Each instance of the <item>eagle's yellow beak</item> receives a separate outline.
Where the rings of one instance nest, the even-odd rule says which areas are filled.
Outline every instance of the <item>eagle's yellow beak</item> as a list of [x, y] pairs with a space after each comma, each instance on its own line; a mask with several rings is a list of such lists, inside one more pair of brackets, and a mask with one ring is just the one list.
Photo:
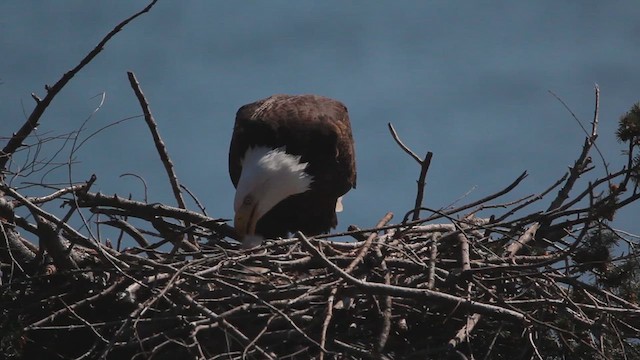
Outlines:
[[258, 221], [256, 212], [257, 206], [257, 202], [253, 198], [247, 197], [240, 207], [236, 211], [234, 219], [234, 227], [239, 236], [239, 240], [243, 241], [247, 236], [251, 236], [255, 235], [255, 231], [257, 222]]

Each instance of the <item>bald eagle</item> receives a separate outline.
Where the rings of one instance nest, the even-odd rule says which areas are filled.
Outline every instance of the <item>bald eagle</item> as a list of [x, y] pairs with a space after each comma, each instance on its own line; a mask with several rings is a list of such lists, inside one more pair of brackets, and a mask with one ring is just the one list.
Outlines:
[[229, 154], [229, 173], [236, 190], [234, 201], [235, 218], [234, 224], [243, 246], [249, 248], [259, 245], [264, 238], [285, 237], [296, 230], [311, 235], [326, 233], [337, 226], [336, 211], [342, 211], [341, 197], [351, 189], [356, 187], [356, 171], [353, 139], [347, 109], [341, 102], [325, 97], [313, 95], [275, 95], [243, 106], [237, 111]]

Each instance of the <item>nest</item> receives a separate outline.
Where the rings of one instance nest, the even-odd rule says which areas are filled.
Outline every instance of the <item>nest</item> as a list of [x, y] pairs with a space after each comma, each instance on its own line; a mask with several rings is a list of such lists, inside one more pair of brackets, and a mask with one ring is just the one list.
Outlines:
[[[640, 198], [639, 180], [640, 109], [637, 105], [619, 121], [618, 139], [626, 145], [627, 165], [579, 188], [576, 183], [594, 167], [590, 155], [597, 137], [598, 90], [595, 115], [581, 151], [569, 171], [543, 191], [514, 200], [504, 199], [526, 176], [525, 172], [503, 189], [478, 200], [456, 207], [428, 210], [422, 203], [431, 154], [422, 159], [404, 145], [390, 124], [391, 133], [398, 144], [420, 167], [415, 203], [401, 220], [394, 223], [389, 213], [370, 229], [350, 228], [348, 232], [311, 237], [298, 233], [288, 239], [269, 240], [256, 249], [241, 250], [231, 227], [223, 220], [187, 209], [181, 187], [146, 100], [133, 73], [128, 75], [171, 183], [178, 207], [91, 192], [95, 179], [55, 188], [43, 183], [20, 188], [11, 183], [20, 173], [11, 169], [10, 159], [25, 148], [40, 147], [42, 139], [28, 145], [28, 138], [54, 97], [126, 24], [148, 11], [157, 1], [152, 1], [146, 8], [119, 24], [75, 67], [49, 88], [43, 100], [33, 95], [37, 105], [23, 126], [9, 138], [0, 155], [0, 349], [6, 358], [45, 359], [187, 359], [364, 358], [391, 359], [640, 358], [640, 307], [637, 303], [638, 287], [637, 237], [609, 227], [617, 211]], [[105, 234], [111, 230], [118, 235], [113, 243]], [[54, 206], [64, 210], [46, 211]]]
[[[525, 173], [505, 189], [473, 203], [420, 217], [428, 209], [414, 208], [400, 224], [389, 225], [391, 214], [387, 214], [374, 228], [309, 238], [300, 232], [290, 239], [271, 240], [256, 249], [242, 250], [232, 238], [233, 230], [223, 221], [183, 209], [89, 192], [93, 180], [38, 198], [26, 198], [10, 186], [1, 186], [6, 195], [0, 204], [4, 242], [11, 246], [2, 248], [3, 282], [1, 297], [4, 353], [27, 358], [143, 358], [147, 359], [204, 358], [464, 358], [475, 353], [494, 358], [520, 357], [540, 352], [611, 354], [603, 339], [594, 339], [594, 332], [636, 339], [640, 308], [634, 300], [579, 278], [588, 271], [620, 269], [593, 244], [605, 238], [602, 219], [593, 218], [595, 213], [610, 214], [593, 205], [582, 208], [561, 207], [553, 211], [512, 218], [515, 211], [543, 197], [528, 197], [506, 205], [493, 202], [511, 190], [525, 177]], [[139, 246], [122, 249], [102, 239], [90, 238], [37, 205], [57, 201], [71, 208], [69, 214], [86, 209], [109, 218], [98, 225], [117, 228]], [[488, 208], [506, 208], [501, 216], [478, 217], [477, 211]], [[38, 237], [39, 248], [19, 233], [20, 228]], [[25, 207], [32, 215], [35, 225], [15, 213]], [[337, 236], [351, 236], [353, 241], [334, 241]], [[567, 345], [558, 347], [554, 339], [562, 339]]]

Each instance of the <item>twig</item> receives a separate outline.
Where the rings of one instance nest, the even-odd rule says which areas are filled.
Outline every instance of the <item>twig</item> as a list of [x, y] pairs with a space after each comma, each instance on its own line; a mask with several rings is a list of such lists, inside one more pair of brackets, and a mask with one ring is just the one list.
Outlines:
[[[378, 358], [382, 358], [382, 353], [387, 343], [391, 328], [391, 322], [393, 310], [393, 304], [392, 297], [388, 295], [384, 295], [382, 302], [382, 324], [379, 335], [378, 341], [375, 345], [374, 352]], [[380, 259], [380, 268], [384, 274], [384, 281], [385, 285], [391, 285], [391, 274], [386, 262], [385, 257], [381, 250], [381, 243], [377, 243], [375, 247], [376, 256]]]
[[85, 194], [78, 195], [78, 202], [81, 207], [88, 207], [103, 206], [121, 209], [125, 209], [131, 212], [131, 216], [139, 217], [147, 219], [152, 219], [158, 216], [165, 217], [169, 217], [189, 222], [212, 230], [229, 237], [236, 239], [237, 235], [233, 228], [220, 219], [211, 218], [195, 212], [155, 203], [151, 204], [130, 200], [116, 196], [107, 196], [100, 193], [94, 193], [88, 192]]
[[[133, 72], [127, 72], [128, 78], [131, 86], [136, 96], [143, 111], [145, 121], [147, 124], [153, 137], [155, 146], [167, 173], [171, 186], [179, 208], [186, 209], [186, 204], [184, 200], [174, 166], [168, 154], [166, 146], [159, 133], [157, 124], [154, 119], [149, 107], [149, 105], [141, 89], [138, 81]], [[188, 234], [191, 243], [198, 248], [200, 247], [195, 240]], [[184, 225], [187, 229], [191, 224], [185, 221]]]
[[205, 208], [199, 200], [191, 190], [182, 184], [180, 184], [180, 186], [183, 190], [187, 192], [187, 193], [192, 199], [195, 203], [198, 208], [199, 208], [203, 215], [208, 216], [207, 212]]
[[540, 227], [540, 223], [536, 222], [529, 227], [519, 238], [508, 246], [506, 250], [506, 256], [512, 258], [527, 244], [535, 239], [537, 231]]
[[392, 124], [388, 122], [388, 127], [391, 134], [393, 138], [396, 142], [401, 148], [404, 151], [414, 159], [418, 164], [422, 165], [423, 161], [420, 157], [407, 147], [400, 139]]
[[424, 195], [425, 182], [427, 173], [433, 156], [432, 152], [428, 152], [425, 157], [425, 158], [421, 163], [421, 170], [417, 184], [417, 193], [415, 201], [413, 216], [412, 220], [418, 220], [420, 217], [420, 210], [422, 206]]
[[[321, 347], [325, 347], [327, 331], [333, 315], [333, 302], [338, 289], [335, 285], [332, 289], [327, 301], [327, 310], [321, 331], [320, 342]], [[373, 241], [377, 236], [377, 232], [372, 232], [363, 243], [358, 253], [345, 270], [346, 273], [351, 273], [355, 268], [359, 262], [363, 260]], [[393, 214], [389, 212], [376, 224], [376, 228], [382, 227], [392, 219]], [[325, 357], [321, 353], [320, 358], [321, 360]]]
[[273, 311], [279, 315], [289, 323], [295, 330], [312, 344], [316, 346], [323, 352], [327, 352], [327, 350], [314, 340], [307, 334], [286, 314], [281, 310], [262, 299], [255, 294], [242, 288], [225, 281], [218, 279], [213, 279], [214, 282], [233, 289], [249, 296], [262, 303]]
[[592, 123], [591, 133], [587, 135], [581, 152], [578, 158], [574, 163], [573, 167], [570, 168], [569, 176], [566, 181], [564, 186], [561, 188], [556, 197], [551, 203], [547, 209], [547, 211], [555, 210], [563, 204], [565, 200], [569, 197], [569, 193], [578, 179], [583, 173], [591, 160], [588, 156], [589, 151], [594, 144], [597, 137], [597, 129], [598, 121], [597, 116], [599, 97], [599, 90], [596, 85], [596, 114]]
[[423, 203], [425, 183], [427, 173], [432, 159], [433, 153], [429, 151], [426, 155], [424, 159], [422, 159], [415, 154], [411, 149], [402, 142], [392, 124], [388, 122], [388, 127], [393, 138], [400, 147], [415, 160], [420, 164], [421, 168], [420, 174], [417, 183], [417, 191], [412, 220], [415, 221], [419, 219], [420, 215], [419, 213]]
[[[107, 288], [96, 294], [88, 297], [77, 302], [73, 306], [77, 308], [84, 306], [86, 304], [91, 304], [98, 300], [110, 295], [125, 281], [123, 280], [117, 280]], [[69, 311], [66, 307], [52, 313], [46, 317], [39, 320], [33, 322], [24, 329], [27, 331], [41, 326], [47, 323], [53, 322], [56, 319]]]
[[[347, 273], [351, 273], [356, 266], [363, 260], [371, 245], [373, 241], [377, 236], [377, 233], [373, 232], [369, 236], [360, 249], [358, 253], [351, 263], [347, 267], [344, 271]], [[393, 213], [389, 212], [376, 224], [376, 228], [381, 228], [391, 220], [393, 216]]]
[[452, 349], [457, 347], [461, 343], [468, 339], [468, 335], [475, 327], [480, 320], [482, 316], [478, 313], [468, 316], [465, 325], [460, 329], [453, 338], [449, 340], [448, 345]]
[[64, 241], [51, 223], [37, 214], [33, 214], [38, 225], [38, 229], [40, 234], [39, 237], [41, 248], [47, 250], [53, 259], [56, 266], [61, 269], [77, 269], [78, 267], [77, 261], [74, 257], [74, 250], [64, 244]]
[[519, 312], [493, 305], [478, 302], [439, 292], [426, 289], [420, 289], [374, 283], [361, 280], [355, 278], [334, 264], [329, 260], [316, 248], [311, 243], [302, 233], [298, 232], [297, 236], [308, 251], [340, 276], [348, 283], [364, 290], [373, 295], [388, 295], [398, 297], [403, 297], [418, 298], [432, 301], [454, 307], [471, 310], [478, 313], [485, 314], [520, 322], [526, 322], [527, 318]]
[[[87, 188], [91, 184], [87, 183], [80, 184], [71, 186], [63, 188], [48, 195], [40, 197], [28, 197], [27, 199], [34, 204], [40, 204], [48, 202], [58, 198], [66, 194], [82, 190]], [[19, 202], [16, 202], [16, 205], [23, 205]]]
[[145, 97], [141, 89], [138, 81], [133, 72], [127, 72], [128, 78], [131, 86], [136, 96], [143, 111], [144, 118], [152, 134], [157, 151], [161, 159], [169, 178], [174, 195], [180, 209], [186, 209], [186, 205], [183, 198], [173, 164], [169, 156], [165, 145], [159, 133], [157, 124], [154, 119], [151, 113], [148, 102]]
[[469, 246], [469, 241], [466, 235], [461, 231], [457, 236], [460, 248], [460, 256], [461, 268], [463, 272], [467, 271], [471, 269], [470, 263]]
[[[337, 292], [337, 283], [331, 290], [326, 302], [326, 314], [322, 324], [320, 335], [320, 341], [319, 343], [321, 347], [326, 348], [326, 344], [327, 334], [330, 323], [333, 316], [333, 311], [335, 296]], [[319, 360], [324, 360], [324, 352], [319, 353]]]
[[365, 233], [373, 231], [380, 231], [392, 229], [405, 228], [431, 221], [469, 209], [497, 198], [511, 191], [523, 180], [528, 176], [527, 172], [525, 171], [516, 178], [513, 182], [503, 189], [495, 193], [474, 202], [453, 209], [440, 211], [423, 207], [420, 209], [426, 209], [436, 214], [425, 218], [414, 221], [410, 221], [400, 224], [388, 225], [370, 229], [359, 229], [359, 230], [315, 236], [316, 239], [332, 238], [334, 237], [351, 236], [360, 233]]
[[148, 202], [148, 187], [146, 182], [144, 178], [139, 175], [132, 173], [124, 173], [119, 176], [121, 178], [127, 176], [131, 176], [136, 178], [142, 183], [144, 190], [143, 202]]
[[[125, 221], [121, 219], [116, 218], [103, 222], [103, 223], [120, 229], [130, 236], [133, 240], [137, 242], [140, 247], [145, 250], [152, 245], [147, 241], [142, 233], [132, 225]], [[148, 256], [152, 259], [158, 259], [158, 256], [154, 253], [150, 251], [147, 251]]]
[[276, 317], [276, 314], [273, 314], [267, 321], [263, 328], [254, 338], [250, 343], [246, 345], [242, 353], [242, 360], [246, 359], [249, 351], [258, 341], [265, 333], [272, 322]]
[[[589, 136], [589, 133], [580, 120], [565, 101], [552, 91], [549, 91], [550, 94], [560, 102], [563, 106], [571, 115], [581, 128], [585, 135]], [[592, 131], [594, 125], [598, 124], [599, 118], [600, 90], [598, 84], [594, 84], [595, 99], [594, 102], [594, 114], [592, 120]], [[608, 165], [605, 159], [603, 154], [596, 143], [594, 147], [598, 153], [601, 159], [606, 174], [609, 174]]]
[[45, 111], [54, 98], [62, 89], [81, 69], [92, 61], [104, 48], [107, 42], [125, 27], [130, 22], [147, 12], [156, 4], [157, 0], [153, 0], [143, 9], [118, 24], [97, 44], [95, 48], [86, 55], [74, 68], [67, 72], [52, 86], [46, 86], [47, 92], [46, 97], [39, 99], [34, 93], [32, 96], [36, 101], [36, 106], [26, 121], [0, 152], [0, 181], [4, 180], [4, 172], [8, 161], [14, 152], [22, 145], [24, 141], [34, 129], [38, 126], [38, 122]]
[[[17, 266], [20, 271], [24, 273], [27, 265], [36, 258], [36, 254], [31, 248], [27, 247], [13, 225], [0, 219], [0, 230], [1, 238], [5, 241], [1, 242], [6, 246], [6, 253], [8, 256], [11, 264]], [[0, 259], [3, 259], [4, 253], [0, 251]]]
[[[236, 339], [244, 346], [248, 345], [251, 341], [248, 337], [237, 328], [214, 312], [207, 308], [202, 305], [191, 296], [182, 290], [177, 288], [172, 289], [180, 294], [187, 302], [191, 304], [200, 312], [209, 317], [216, 322], [222, 327], [230, 331]], [[259, 346], [254, 344], [254, 348], [259, 352], [262, 357], [269, 359], [273, 359], [273, 356], [267, 352]]]
[[438, 252], [438, 248], [437, 245], [438, 241], [438, 237], [434, 236], [434, 239], [432, 243], [429, 248], [430, 252], [429, 262], [428, 275], [428, 279], [427, 288], [431, 290], [434, 288], [435, 284], [436, 261]]
[[118, 254], [113, 250], [103, 246], [101, 243], [92, 241], [81, 234], [71, 226], [49, 213], [43, 210], [39, 207], [33, 204], [27, 199], [13, 189], [0, 183], [0, 190], [4, 192], [19, 201], [27, 207], [32, 213], [36, 214], [60, 227], [70, 235], [73, 236], [73, 240], [79, 241], [81, 245], [95, 250], [106, 258], [117, 268], [126, 268], [130, 266], [123, 262], [116, 257]]

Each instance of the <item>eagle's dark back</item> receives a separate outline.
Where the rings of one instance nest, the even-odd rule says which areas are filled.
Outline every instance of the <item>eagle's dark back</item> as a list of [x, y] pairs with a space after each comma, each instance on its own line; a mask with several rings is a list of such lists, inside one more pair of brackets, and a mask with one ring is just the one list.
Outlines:
[[229, 170], [232, 183], [237, 187], [241, 172], [243, 156], [249, 147], [264, 146], [272, 148], [284, 147], [287, 153], [301, 156], [301, 161], [309, 163], [305, 171], [314, 177], [310, 190], [287, 198], [273, 208], [258, 222], [256, 232], [266, 237], [285, 236], [289, 233], [299, 230], [311, 235], [326, 232], [337, 225], [335, 210], [336, 200], [356, 185], [356, 171], [353, 139], [347, 109], [341, 102], [329, 98], [313, 95], [276, 95], [242, 106], [237, 113], [229, 155]]

